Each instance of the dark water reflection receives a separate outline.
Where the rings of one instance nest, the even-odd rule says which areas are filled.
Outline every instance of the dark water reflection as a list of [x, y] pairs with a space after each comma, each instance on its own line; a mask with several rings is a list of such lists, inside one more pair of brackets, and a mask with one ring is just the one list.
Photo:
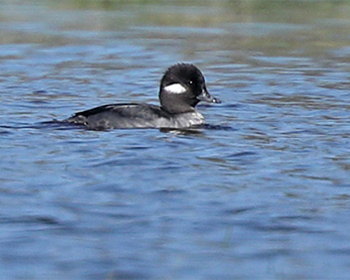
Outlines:
[[[346, 1], [138, 1], [0, 1], [0, 130], [1, 154], [0, 169], [0, 272], [2, 279], [348, 279], [350, 252], [349, 216], [350, 196], [349, 78], [350, 68], [350, 4]], [[158, 83], [164, 69], [178, 61], [189, 61], [197, 64], [205, 74], [209, 90], [224, 102], [214, 106], [200, 105], [199, 110], [205, 115], [207, 124], [202, 127], [183, 131], [135, 130], [94, 131], [67, 126], [58, 122], [78, 110], [109, 103], [136, 101], [157, 103]]]

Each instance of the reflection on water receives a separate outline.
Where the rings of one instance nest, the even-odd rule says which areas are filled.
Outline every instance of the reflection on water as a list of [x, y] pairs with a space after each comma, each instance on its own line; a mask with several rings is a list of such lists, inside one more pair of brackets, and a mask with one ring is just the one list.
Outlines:
[[[33, 1], [0, 1], [0, 156], [0, 272], [4, 279], [202, 279], [348, 279], [349, 273], [350, 236], [349, 231], [350, 180], [349, 141], [350, 4], [346, 1]], [[182, 131], [149, 129], [94, 131], [64, 125], [60, 121], [78, 110], [110, 103], [135, 101], [157, 103], [159, 80], [167, 67], [179, 61], [193, 62], [204, 72], [209, 91], [224, 102], [215, 106], [202, 105], [198, 108], [206, 119], [206, 126]]]

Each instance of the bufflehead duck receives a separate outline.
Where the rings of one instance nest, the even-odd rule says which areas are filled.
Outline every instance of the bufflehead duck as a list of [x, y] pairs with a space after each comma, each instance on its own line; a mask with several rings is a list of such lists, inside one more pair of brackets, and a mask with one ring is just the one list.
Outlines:
[[135, 128], [172, 128], [179, 129], [204, 124], [204, 117], [194, 108], [201, 100], [210, 103], [220, 103], [220, 100], [211, 96], [207, 90], [204, 77], [200, 70], [195, 65], [182, 63], [174, 65], [167, 69], [161, 80], [160, 86], [159, 97], [161, 106], [152, 105], [141, 103], [111, 104], [76, 113], [65, 121], [69, 123], [80, 125], [84, 125], [89, 128], [98, 130], [102, 129]]

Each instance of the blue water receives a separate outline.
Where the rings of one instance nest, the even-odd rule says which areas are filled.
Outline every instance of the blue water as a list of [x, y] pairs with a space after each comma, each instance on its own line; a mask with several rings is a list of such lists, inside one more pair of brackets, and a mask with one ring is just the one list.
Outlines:
[[[225, 1], [131, 3], [90, 1], [0, 1], [0, 201], [0, 279], [350, 279], [350, 115], [349, 4], [345, 2], [289, 1], [238, 1], [233, 4]], [[179, 61], [194, 62], [206, 76], [208, 91], [222, 100], [222, 104], [199, 106], [198, 110], [206, 117], [206, 127], [184, 131], [161, 131], [156, 129], [95, 131], [63, 125], [51, 120], [62, 120], [77, 111], [109, 103], [137, 101], [157, 104], [158, 83], [166, 68]]]

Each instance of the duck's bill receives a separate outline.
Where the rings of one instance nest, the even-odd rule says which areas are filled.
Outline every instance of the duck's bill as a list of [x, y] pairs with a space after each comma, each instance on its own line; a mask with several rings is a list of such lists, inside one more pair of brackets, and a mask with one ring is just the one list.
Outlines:
[[197, 97], [198, 100], [203, 101], [209, 103], [221, 103], [221, 100], [210, 95], [206, 88], [204, 88], [201, 94], [198, 96]]

